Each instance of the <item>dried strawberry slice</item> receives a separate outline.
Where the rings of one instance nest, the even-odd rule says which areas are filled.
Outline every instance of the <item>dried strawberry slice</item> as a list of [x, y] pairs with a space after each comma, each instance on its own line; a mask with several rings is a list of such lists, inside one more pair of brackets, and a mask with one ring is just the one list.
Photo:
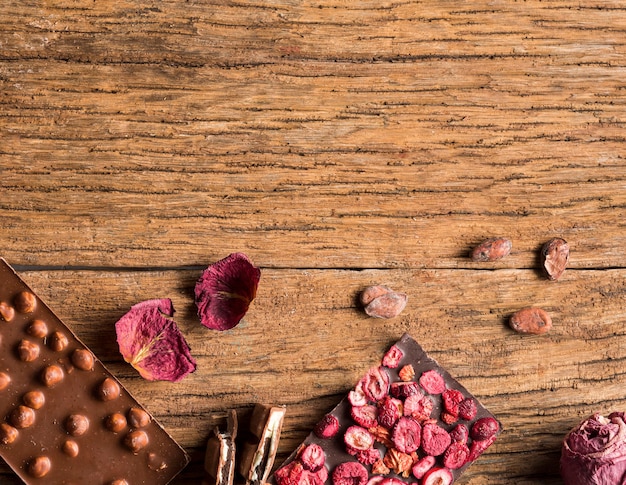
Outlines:
[[458, 424], [450, 431], [450, 435], [452, 440], [457, 442], [466, 443], [468, 440], [469, 434], [469, 430], [467, 426], [463, 424]]
[[385, 427], [391, 429], [399, 418], [403, 415], [403, 405], [401, 400], [387, 396], [379, 402], [377, 419], [380, 424]]
[[375, 402], [381, 400], [388, 394], [390, 382], [389, 376], [383, 367], [371, 367], [361, 381], [363, 391], [367, 399]]
[[442, 394], [442, 401], [444, 408], [448, 413], [457, 418], [459, 414], [459, 404], [463, 401], [464, 397], [462, 393], [455, 389], [446, 389]]
[[326, 456], [324, 451], [322, 447], [314, 443], [310, 443], [299, 453], [299, 458], [302, 463], [304, 468], [312, 472], [316, 472], [321, 469], [324, 465]]
[[374, 443], [374, 438], [368, 430], [356, 425], [354, 426], [350, 426], [346, 431], [344, 435], [344, 442], [346, 446], [346, 450], [351, 454], [355, 454], [359, 451], [371, 449]]
[[423, 450], [427, 455], [438, 456], [444, 453], [444, 452], [451, 442], [451, 438], [448, 432], [434, 422], [426, 422], [422, 428], [422, 441], [421, 445]]
[[304, 468], [300, 462], [296, 461], [293, 461], [275, 471], [274, 475], [277, 485], [299, 485], [303, 472], [305, 472]]
[[336, 435], [339, 430], [339, 421], [337, 417], [331, 414], [327, 414], [318, 422], [314, 428], [314, 434], [318, 437], [322, 439], [329, 439]]
[[459, 417], [464, 420], [470, 421], [470, 420], [474, 419], [477, 413], [477, 405], [475, 400], [469, 397], [462, 400], [459, 404]]
[[366, 485], [368, 478], [368, 471], [363, 465], [357, 462], [346, 462], [340, 464], [333, 470], [332, 477], [333, 485]]
[[394, 382], [390, 384], [390, 391], [391, 395], [397, 398], [405, 399], [407, 397], [413, 395], [423, 395], [423, 394], [417, 383], [413, 381], [409, 382]]
[[444, 466], [450, 469], [456, 469], [460, 468], [467, 462], [470, 452], [470, 451], [466, 444], [459, 442], [452, 442], [449, 446], [444, 453], [443, 462]]
[[422, 481], [422, 485], [451, 485], [453, 482], [453, 476], [449, 469], [443, 468], [433, 468], [427, 472]]
[[368, 403], [368, 399], [363, 390], [363, 382], [360, 380], [353, 390], [348, 393], [348, 400], [352, 406], [363, 406]]
[[374, 405], [369, 404], [362, 406], [353, 406], [351, 409], [351, 417], [356, 423], [364, 428], [370, 428], [376, 426], [377, 422], [378, 408]]
[[383, 357], [382, 361], [382, 365], [389, 368], [397, 368], [403, 356], [403, 352], [400, 348], [393, 344], [387, 352]]
[[418, 450], [421, 442], [421, 426], [417, 421], [409, 417], [400, 417], [393, 429], [392, 438], [395, 448], [404, 453], [412, 453]]
[[423, 372], [419, 379], [420, 386], [427, 392], [434, 395], [440, 394], [445, 391], [445, 381], [442, 375], [435, 370], [431, 370]]
[[410, 416], [419, 421], [430, 419], [434, 406], [434, 404], [430, 397], [426, 396], [414, 395], [406, 398], [404, 402], [403, 413], [406, 416]]
[[433, 456], [425, 456], [425, 457], [416, 462], [412, 468], [412, 472], [413, 476], [419, 480], [423, 478], [426, 473], [434, 466], [436, 462], [436, 458]]

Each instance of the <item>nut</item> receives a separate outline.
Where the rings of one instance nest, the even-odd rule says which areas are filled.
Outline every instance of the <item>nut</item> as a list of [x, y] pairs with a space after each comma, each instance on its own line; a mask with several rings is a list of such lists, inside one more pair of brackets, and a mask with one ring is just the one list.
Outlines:
[[32, 293], [28, 291], [23, 291], [16, 295], [13, 301], [16, 310], [21, 313], [29, 313], [33, 312], [36, 307], [37, 303], [36, 296]]
[[55, 331], [50, 337], [49, 342], [49, 346], [53, 351], [60, 352], [64, 350], [68, 346], [69, 342], [67, 336], [61, 332]]
[[553, 281], [558, 280], [563, 274], [569, 261], [569, 254], [570, 250], [569, 245], [564, 239], [558, 238], [554, 238], [544, 244], [541, 250], [541, 259], [543, 268], [548, 278]]
[[14, 318], [15, 312], [14, 308], [9, 304], [6, 302], [2, 301], [1, 303], [0, 301], [0, 318], [5, 321], [9, 322]]
[[547, 312], [540, 308], [534, 307], [529, 307], [518, 311], [513, 314], [510, 319], [509, 324], [512, 329], [519, 333], [540, 335], [549, 332], [552, 327], [552, 321]]
[[40, 353], [40, 347], [35, 343], [25, 339], [22, 339], [18, 345], [17, 350], [20, 360], [27, 362], [32, 362], [38, 358]]
[[93, 355], [89, 350], [85, 349], [75, 349], [71, 356], [71, 361], [73, 365], [79, 369], [87, 371], [93, 370], [94, 366], [94, 359]]
[[11, 425], [18, 429], [22, 429], [27, 428], [33, 425], [35, 421], [35, 415], [34, 410], [26, 406], [19, 405], [10, 413], [9, 417], [9, 421]]
[[147, 412], [140, 408], [132, 407], [128, 412], [128, 422], [131, 427], [136, 428], [142, 428], [148, 425], [151, 421], [150, 416]]
[[130, 431], [124, 438], [124, 443], [127, 448], [135, 454], [148, 445], [149, 439], [147, 433], [141, 430]]
[[61, 367], [54, 364], [48, 366], [43, 369], [41, 375], [41, 379], [44, 385], [48, 387], [53, 387], [64, 379], [64, 373]]
[[371, 317], [387, 319], [393, 318], [397, 316], [404, 310], [408, 298], [406, 294], [394, 291], [386, 286], [378, 285], [367, 287], [360, 296], [361, 303], [364, 307], [365, 313]]
[[473, 249], [470, 255], [471, 259], [476, 262], [489, 262], [501, 259], [507, 256], [510, 252], [512, 248], [512, 243], [510, 239], [502, 237], [497, 237], [495, 238], [490, 238], [485, 240]]
[[0, 372], [0, 391], [6, 389], [10, 383], [11, 382], [11, 378], [8, 374], [4, 372]]
[[79, 452], [79, 446], [77, 442], [73, 440], [69, 439], [63, 443], [61, 448], [64, 453], [68, 456], [70, 457], [74, 457], [78, 456]]
[[64, 424], [65, 430], [72, 436], [80, 436], [86, 433], [89, 428], [89, 420], [86, 416], [78, 414], [73, 414], [68, 416]]
[[14, 427], [6, 423], [0, 423], [0, 443], [5, 444], [9, 444], [13, 443], [19, 434], [18, 430]]
[[50, 459], [46, 456], [38, 456], [31, 460], [28, 465], [28, 474], [36, 478], [41, 478], [48, 474], [51, 468], [51, 463]]
[[109, 401], [119, 398], [121, 390], [119, 385], [116, 381], [109, 377], [106, 377], [102, 382], [96, 389], [96, 395], [103, 401]]
[[38, 390], [34, 390], [32, 391], [27, 391], [22, 398], [23, 403], [30, 408], [37, 410], [41, 408], [45, 403], [45, 397], [44, 393]]
[[106, 428], [111, 431], [116, 433], [121, 431], [126, 428], [127, 424], [126, 418], [123, 414], [119, 413], [114, 413], [107, 416], [104, 422]]
[[45, 321], [39, 319], [35, 319], [27, 326], [26, 332], [30, 335], [37, 338], [42, 338], [47, 337], [48, 331], [47, 325]]

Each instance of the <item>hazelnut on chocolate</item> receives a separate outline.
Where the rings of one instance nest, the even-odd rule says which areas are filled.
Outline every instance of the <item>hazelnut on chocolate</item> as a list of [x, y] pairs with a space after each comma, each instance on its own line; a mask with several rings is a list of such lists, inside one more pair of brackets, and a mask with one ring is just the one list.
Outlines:
[[146, 426], [150, 423], [150, 417], [148, 413], [142, 409], [134, 407], [128, 411], [128, 422], [132, 428], [142, 428]]
[[0, 372], [0, 391], [6, 389], [10, 383], [11, 382], [11, 378], [8, 374], [4, 372]]
[[28, 291], [22, 291], [16, 295], [13, 301], [16, 310], [21, 313], [29, 313], [33, 312], [36, 307], [37, 302], [34, 294]]
[[19, 434], [18, 430], [14, 427], [6, 423], [0, 423], [0, 443], [5, 444], [9, 444], [13, 443]]
[[125, 416], [120, 413], [113, 413], [105, 418], [104, 424], [106, 428], [110, 431], [115, 432], [119, 432], [126, 428], [127, 424], [127, 420], [126, 420]]
[[147, 433], [141, 430], [136, 430], [128, 433], [124, 439], [124, 445], [130, 450], [134, 453], [136, 453], [147, 446], [149, 441]]
[[14, 308], [9, 304], [8, 303], [3, 301], [4, 302], [0, 302], [0, 318], [6, 322], [9, 322], [14, 318], [15, 312]]
[[10, 413], [9, 417], [9, 421], [11, 425], [18, 429], [22, 429], [27, 428], [33, 425], [35, 421], [35, 414], [33, 409], [23, 405], [19, 405]]
[[24, 394], [22, 400], [25, 405], [35, 410], [39, 409], [44, 405], [45, 401], [45, 396], [42, 391], [34, 390], [35, 391], [30, 391]]
[[47, 475], [51, 468], [51, 463], [50, 459], [46, 456], [39, 456], [34, 458], [29, 462], [27, 470], [28, 474], [36, 478], [41, 478]]
[[44, 385], [48, 387], [53, 387], [57, 384], [62, 381], [64, 377], [64, 373], [61, 367], [57, 365], [52, 364], [44, 368], [41, 374], [41, 380]]
[[40, 353], [40, 349], [39, 345], [26, 339], [22, 339], [18, 345], [17, 350], [18, 355], [20, 359], [25, 362], [32, 362], [38, 358]]
[[47, 325], [45, 321], [39, 319], [35, 319], [27, 326], [26, 332], [30, 335], [37, 338], [45, 338], [48, 334], [48, 329]]
[[77, 442], [73, 440], [69, 439], [63, 443], [63, 444], [61, 448], [63, 452], [64, 453], [68, 456], [70, 457], [74, 457], [78, 456], [79, 452], [79, 446]]
[[64, 425], [66, 430], [70, 435], [75, 436], [80, 436], [84, 434], [88, 430], [89, 426], [89, 420], [86, 416], [79, 414], [71, 414], [65, 421]]
[[96, 395], [103, 401], [110, 401], [115, 399], [120, 396], [120, 386], [116, 381], [111, 378], [107, 377], [101, 383], [96, 390]]
[[85, 349], [77, 349], [72, 353], [71, 358], [72, 364], [79, 369], [87, 371], [93, 370], [94, 366], [94, 359], [93, 355], [89, 350]]
[[60, 352], [64, 350], [67, 346], [69, 342], [67, 337], [63, 333], [56, 331], [50, 337], [49, 342], [49, 346], [53, 351]]

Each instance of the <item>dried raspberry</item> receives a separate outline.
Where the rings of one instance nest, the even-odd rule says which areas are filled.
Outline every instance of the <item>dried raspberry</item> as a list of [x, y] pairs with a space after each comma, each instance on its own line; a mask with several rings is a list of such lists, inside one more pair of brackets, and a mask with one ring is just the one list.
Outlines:
[[426, 422], [422, 428], [422, 441], [421, 445], [424, 452], [428, 455], [437, 456], [441, 455], [450, 444], [451, 442], [451, 438], [448, 432], [433, 422]]
[[491, 436], [491, 437], [484, 440], [477, 441], [473, 441], [470, 446], [470, 453], [467, 461], [469, 462], [475, 460], [496, 440], [496, 435]]
[[393, 430], [392, 439], [396, 449], [404, 453], [413, 453], [419, 448], [421, 440], [421, 426], [417, 421], [409, 417], [400, 417]]
[[415, 371], [412, 365], [410, 364], [406, 364], [408, 365], [403, 366], [398, 373], [399, 378], [403, 381], [406, 382], [411, 381], [415, 376]]
[[470, 433], [471, 438], [476, 441], [480, 441], [489, 439], [497, 433], [499, 428], [498, 422], [493, 418], [489, 417], [485, 417], [477, 420], [472, 426]]
[[451, 485], [453, 482], [453, 476], [449, 469], [443, 468], [433, 468], [427, 472], [423, 478], [422, 485]]
[[394, 344], [387, 352], [384, 356], [382, 360], [382, 365], [389, 368], [398, 368], [399, 363], [403, 356], [403, 352]]
[[370, 449], [357, 452], [355, 456], [357, 460], [361, 463], [365, 465], [371, 465], [381, 459], [380, 451], [375, 448], [370, 448]]
[[423, 373], [420, 377], [419, 381], [420, 385], [424, 390], [430, 394], [442, 394], [445, 390], [445, 382], [443, 377], [435, 370], [430, 370]]
[[299, 485], [302, 475], [305, 471], [301, 463], [296, 461], [293, 461], [280, 468], [276, 471], [274, 475], [277, 485]]
[[354, 421], [359, 425], [365, 428], [370, 428], [376, 426], [377, 422], [378, 408], [373, 405], [370, 404], [362, 406], [353, 406], [351, 409], [351, 416]]
[[459, 424], [453, 428], [450, 432], [451, 439], [456, 442], [465, 443], [467, 442], [469, 435], [469, 430], [467, 426], [463, 424]]
[[446, 389], [442, 394], [442, 400], [444, 408], [448, 413], [457, 418], [459, 414], [459, 403], [463, 401], [464, 397], [462, 393], [455, 389]]
[[446, 411], [443, 411], [440, 416], [440, 420], [446, 424], [450, 425], [456, 422], [458, 418], [454, 415]]
[[338, 418], [331, 414], [327, 414], [318, 422], [313, 431], [316, 436], [322, 439], [327, 439], [331, 438], [336, 435], [339, 430], [339, 422]]
[[332, 476], [333, 485], [366, 485], [368, 478], [368, 473], [366, 468], [361, 464], [357, 462], [347, 462], [339, 464], [333, 471]]
[[421, 422], [422, 421], [429, 419], [432, 413], [434, 405], [432, 400], [427, 396], [414, 395], [406, 398], [403, 408], [403, 414], [406, 416], [410, 416]]
[[395, 382], [391, 383], [390, 387], [390, 391], [391, 395], [397, 398], [405, 399], [407, 397], [413, 395], [423, 395], [417, 383], [413, 381], [409, 382]]
[[388, 396], [379, 402], [377, 419], [380, 424], [385, 427], [391, 429], [399, 418], [403, 415], [402, 407], [404, 406], [400, 400]]
[[380, 400], [388, 394], [389, 390], [389, 377], [386, 371], [381, 367], [372, 367], [362, 379], [362, 385], [363, 391], [367, 399], [375, 402]]
[[444, 466], [450, 469], [457, 469], [462, 467], [466, 463], [469, 456], [470, 451], [466, 444], [458, 442], [452, 442], [446, 450], [444, 454], [443, 461]]
[[382, 459], [379, 459], [373, 464], [371, 469], [371, 473], [374, 474], [386, 475], [390, 473], [390, 469], [385, 465]]
[[436, 463], [436, 458], [432, 456], [426, 456], [415, 463], [412, 468], [412, 472], [413, 476], [419, 480], [425, 475], [427, 471], [431, 469]]
[[384, 464], [391, 470], [399, 475], [409, 471], [413, 465], [413, 460], [411, 456], [398, 450], [394, 448], [387, 449], [387, 451], [383, 459]]
[[363, 390], [363, 383], [361, 380], [355, 387], [355, 389], [349, 392], [348, 397], [348, 401], [354, 406], [362, 406], [367, 404], [367, 398]]
[[462, 400], [459, 404], [459, 416], [461, 419], [469, 421], [475, 418], [477, 411], [477, 405], [475, 400], [469, 397]]
[[358, 426], [351, 426], [346, 431], [344, 437], [344, 441], [347, 451], [352, 454], [356, 454], [356, 452], [371, 449], [374, 443], [374, 438], [368, 430]]
[[299, 453], [299, 458], [305, 469], [306, 469], [312, 472], [316, 472], [321, 469], [324, 465], [325, 461], [325, 453], [321, 446], [314, 443], [310, 443]]

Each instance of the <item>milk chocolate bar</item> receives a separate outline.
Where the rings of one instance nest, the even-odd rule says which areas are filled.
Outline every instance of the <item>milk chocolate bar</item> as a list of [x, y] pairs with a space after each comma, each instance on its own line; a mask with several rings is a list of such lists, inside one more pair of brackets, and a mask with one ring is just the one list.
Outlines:
[[238, 429], [238, 420], [236, 410], [230, 410], [228, 414], [226, 430], [223, 431], [216, 427], [207, 442], [204, 463], [205, 474], [202, 485], [233, 485], [235, 473], [236, 453], [236, 441]]
[[269, 406], [262, 404], [256, 404], [251, 415], [247, 433], [243, 438], [238, 455], [238, 463], [237, 468], [240, 474], [244, 478], [246, 485], [261, 485], [266, 482], [271, 472], [274, 463], [283, 422], [286, 411], [285, 407], [279, 406]]
[[334, 485], [374, 485], [385, 480], [384, 485], [401, 485], [407, 483], [449, 485], [494, 442], [502, 426], [491, 413], [455, 379], [423, 350], [413, 338], [406, 334], [389, 348], [379, 364], [373, 366], [340, 403], [321, 420], [307, 437], [270, 478], [270, 483], [278, 485], [304, 485], [330, 483]]
[[186, 466], [189, 460], [185, 452], [92, 353], [13, 270], [4, 260], [0, 258], [0, 455], [25, 484], [106, 485], [165, 485]]

